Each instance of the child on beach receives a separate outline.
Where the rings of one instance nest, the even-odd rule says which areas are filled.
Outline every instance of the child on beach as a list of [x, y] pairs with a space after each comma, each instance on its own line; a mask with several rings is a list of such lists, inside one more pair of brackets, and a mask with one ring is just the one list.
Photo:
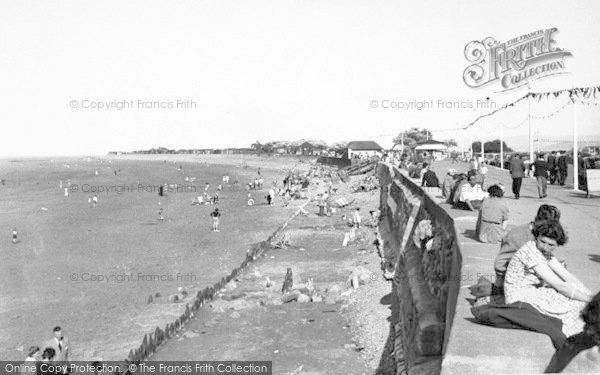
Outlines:
[[219, 232], [218, 225], [219, 227], [219, 218], [221, 215], [218, 208], [214, 208], [216, 209], [209, 215], [213, 218], [213, 232]]
[[356, 210], [353, 215], [353, 223], [355, 228], [360, 228], [361, 218], [359, 212], [360, 208], [356, 208]]
[[92, 198], [92, 207], [95, 208], [96, 208], [96, 207], [98, 203], [98, 198], [95, 194]]

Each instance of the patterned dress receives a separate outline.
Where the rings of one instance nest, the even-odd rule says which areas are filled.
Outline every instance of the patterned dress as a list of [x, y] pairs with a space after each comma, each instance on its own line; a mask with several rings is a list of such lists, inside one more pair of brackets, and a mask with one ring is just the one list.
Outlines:
[[[567, 298], [549, 285], [545, 284], [543, 280], [538, 277], [533, 268], [548, 261], [537, 248], [534, 241], [529, 241], [515, 253], [510, 262], [505, 277], [504, 285], [505, 299], [507, 304], [519, 301], [529, 303], [543, 314], [555, 317], [563, 322], [562, 331], [568, 337], [583, 330], [584, 323], [579, 314], [587, 303]], [[580, 290], [590, 293], [582, 284], [577, 284]]]

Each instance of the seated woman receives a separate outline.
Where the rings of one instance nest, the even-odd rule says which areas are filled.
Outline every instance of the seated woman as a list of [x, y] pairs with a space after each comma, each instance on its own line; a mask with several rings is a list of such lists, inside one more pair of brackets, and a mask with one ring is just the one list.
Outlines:
[[489, 197], [483, 200], [478, 217], [476, 228], [476, 233], [479, 241], [486, 243], [499, 243], [506, 234], [506, 228], [508, 221], [508, 207], [502, 198], [503, 196], [503, 191], [499, 185], [493, 185], [488, 189]]
[[452, 194], [451, 194], [456, 181], [455, 176], [458, 172], [454, 169], [452, 168], [448, 170], [447, 174], [444, 179], [442, 189], [442, 194], [445, 199], [446, 197], [446, 202], [450, 203], [451, 198]]
[[580, 315], [587, 302], [591, 301], [592, 297], [590, 291], [553, 256], [553, 251], [567, 242], [567, 237], [560, 223], [556, 221], [543, 221], [536, 223], [532, 231], [535, 241], [529, 241], [518, 250], [511, 259], [505, 276], [504, 285], [505, 299], [507, 304], [521, 301], [528, 303], [543, 314], [557, 318], [563, 322], [562, 331], [567, 337], [582, 331], [585, 325]]

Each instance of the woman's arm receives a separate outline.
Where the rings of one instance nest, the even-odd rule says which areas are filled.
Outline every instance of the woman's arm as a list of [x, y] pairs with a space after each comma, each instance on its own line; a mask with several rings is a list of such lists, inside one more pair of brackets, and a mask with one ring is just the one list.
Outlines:
[[582, 284], [577, 278], [577, 277], [572, 274], [554, 257], [552, 257], [552, 259], [548, 261], [548, 266], [561, 278], [565, 281], [568, 282], [574, 282]]
[[559, 277], [548, 264], [545, 263], [539, 264], [533, 268], [537, 275], [560, 293], [566, 297], [580, 301], [587, 302], [591, 301], [592, 296], [580, 290], [574, 282], [570, 281], [566, 281]]

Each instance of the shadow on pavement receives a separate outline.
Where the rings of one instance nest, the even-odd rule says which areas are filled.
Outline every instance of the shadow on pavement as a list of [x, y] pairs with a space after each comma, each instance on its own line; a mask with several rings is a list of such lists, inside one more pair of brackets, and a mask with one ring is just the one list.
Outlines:
[[392, 304], [392, 300], [393, 298], [392, 293], [389, 293], [381, 298], [380, 303], [383, 305], [390, 305]]
[[589, 260], [600, 263], [600, 255], [596, 254], [588, 254], [589, 258]]

